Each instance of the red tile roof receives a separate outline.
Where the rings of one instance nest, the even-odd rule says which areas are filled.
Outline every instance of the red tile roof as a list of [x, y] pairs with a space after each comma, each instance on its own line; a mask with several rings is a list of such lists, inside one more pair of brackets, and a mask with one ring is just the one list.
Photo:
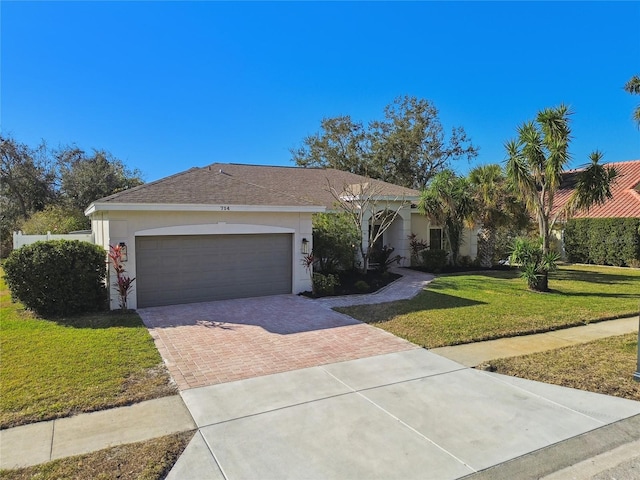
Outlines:
[[[640, 218], [640, 160], [620, 162], [604, 164], [609, 167], [614, 167], [619, 174], [611, 190], [614, 197], [600, 205], [596, 205], [587, 210], [575, 213], [574, 218], [611, 218], [615, 217], [628, 218]], [[571, 170], [563, 174], [563, 182], [566, 186], [559, 189], [556, 194], [554, 203], [557, 208], [565, 204], [573, 191], [572, 187], [577, 170]]]

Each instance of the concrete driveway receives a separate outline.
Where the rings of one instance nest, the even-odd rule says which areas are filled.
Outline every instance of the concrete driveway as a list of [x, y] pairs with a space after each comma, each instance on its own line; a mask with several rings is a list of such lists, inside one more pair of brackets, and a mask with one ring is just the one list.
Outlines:
[[[628, 441], [628, 432], [640, 429], [640, 403], [474, 370], [330, 310], [311, 300], [290, 295], [147, 309], [139, 311], [181, 391], [181, 395], [199, 429], [169, 475], [169, 479], [399, 479], [452, 479], [489, 473], [485, 478], [533, 478], [594, 454], [594, 445]], [[531, 472], [521, 471], [518, 460], [550, 448], [561, 448], [542, 458]], [[507, 473], [494, 477], [493, 469], [509, 465]], [[596, 441], [585, 436], [602, 432]], [[536, 460], [524, 462], [528, 469]]]
[[[182, 396], [199, 429], [167, 479], [456, 479], [482, 471], [597, 429], [634, 415], [640, 420], [640, 402], [632, 401], [513, 378], [467, 368], [422, 349], [409, 350], [184, 391]], [[601, 438], [558, 450], [547, 456], [533, 469], [513, 468], [507, 475], [483, 478], [534, 478], [585, 458], [582, 454], [593, 455], [592, 446], [601, 442]], [[640, 429], [640, 421], [601, 435], [625, 443], [625, 434]]]

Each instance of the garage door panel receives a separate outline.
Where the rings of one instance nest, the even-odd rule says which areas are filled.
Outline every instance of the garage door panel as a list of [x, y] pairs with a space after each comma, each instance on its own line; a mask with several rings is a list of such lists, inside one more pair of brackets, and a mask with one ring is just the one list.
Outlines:
[[287, 234], [254, 235], [217, 235], [142, 237], [136, 239], [137, 301], [140, 307], [216, 300], [287, 293], [291, 293], [292, 269], [292, 234]]

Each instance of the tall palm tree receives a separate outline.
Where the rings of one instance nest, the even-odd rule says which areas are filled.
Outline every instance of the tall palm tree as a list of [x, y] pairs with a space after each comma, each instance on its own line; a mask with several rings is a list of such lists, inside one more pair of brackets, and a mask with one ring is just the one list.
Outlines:
[[498, 228], [510, 224], [516, 229], [523, 227], [528, 221], [528, 217], [521, 202], [516, 199], [509, 186], [502, 168], [499, 164], [489, 164], [476, 167], [469, 172], [468, 180], [471, 185], [476, 207], [474, 217], [480, 225], [480, 229], [478, 233], [478, 258], [482, 267], [492, 267], [493, 259], [496, 246]]
[[474, 204], [469, 185], [465, 178], [457, 176], [453, 171], [447, 169], [436, 174], [422, 192], [418, 204], [418, 208], [421, 213], [427, 216], [435, 223], [442, 226], [446, 244], [449, 249], [451, 264], [457, 264], [457, 258], [462, 241], [462, 236], [465, 224], [471, 221], [471, 216], [474, 210]]
[[[640, 76], [634, 75], [624, 86], [624, 90], [631, 94], [640, 95]], [[640, 127], [640, 103], [634, 110], [632, 116], [639, 129]]]
[[[530, 213], [537, 219], [543, 257], [549, 256], [550, 250], [550, 238], [552, 229], [559, 218], [568, 219], [579, 210], [588, 210], [590, 206], [602, 203], [612, 196], [610, 188], [618, 173], [612, 168], [607, 168], [600, 164], [601, 154], [596, 151], [590, 155], [591, 163], [578, 174], [576, 184], [570, 199], [562, 208], [554, 210], [554, 198], [562, 180], [562, 173], [570, 159], [568, 148], [571, 137], [569, 121], [570, 112], [567, 106], [562, 104], [558, 107], [542, 109], [538, 114], [535, 121], [526, 122], [518, 128], [518, 138], [507, 142], [505, 146], [508, 156], [506, 164], [507, 176], [517, 189], [519, 195], [524, 201]], [[540, 273], [540, 278], [536, 290], [548, 291], [548, 272], [545, 270]]]

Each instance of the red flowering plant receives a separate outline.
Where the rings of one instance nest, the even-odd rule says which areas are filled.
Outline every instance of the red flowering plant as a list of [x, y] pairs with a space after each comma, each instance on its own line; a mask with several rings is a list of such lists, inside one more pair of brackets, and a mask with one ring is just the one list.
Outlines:
[[124, 311], [128, 311], [127, 300], [128, 296], [132, 289], [135, 278], [130, 278], [127, 274], [123, 262], [123, 256], [122, 247], [119, 245], [110, 245], [110, 251], [108, 255], [112, 267], [116, 274], [116, 280], [113, 284], [117, 291], [119, 296], [119, 302], [120, 308]]

